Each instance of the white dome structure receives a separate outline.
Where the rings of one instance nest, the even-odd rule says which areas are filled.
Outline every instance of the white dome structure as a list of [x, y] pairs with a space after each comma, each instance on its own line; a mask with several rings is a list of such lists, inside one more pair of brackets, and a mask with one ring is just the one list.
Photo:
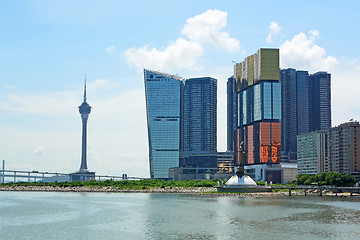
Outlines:
[[257, 186], [256, 182], [249, 176], [247, 175], [243, 175], [240, 179], [236, 174], [230, 178], [226, 183], [225, 185], [228, 186]]

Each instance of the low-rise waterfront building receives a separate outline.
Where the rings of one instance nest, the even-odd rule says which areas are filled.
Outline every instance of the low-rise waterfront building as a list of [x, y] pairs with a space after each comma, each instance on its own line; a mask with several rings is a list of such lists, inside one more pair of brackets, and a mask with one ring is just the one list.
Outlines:
[[330, 171], [352, 175], [360, 181], [360, 154], [359, 156], [360, 145], [357, 140], [360, 138], [360, 125], [358, 121], [350, 121], [324, 131], [315, 131], [305, 134], [297, 135], [298, 173], [309, 174], [320, 174], [323, 172], [330, 172]]
[[228, 152], [218, 152], [217, 155], [217, 162], [218, 172], [221, 173], [233, 173], [234, 171], [234, 152], [230, 151], [226, 151]]
[[183, 167], [179, 167], [169, 168], [169, 178], [176, 181], [186, 180], [195, 179], [200, 179], [202, 180], [211, 179], [211, 175], [216, 174], [218, 170], [215, 166], [215, 168], [207, 167], [187, 167], [181, 166]]
[[358, 121], [352, 121], [344, 123], [338, 126], [334, 127], [329, 130], [328, 141], [329, 163], [329, 171], [334, 171], [334, 172], [350, 174], [357, 178], [357, 180], [360, 180], [360, 144], [358, 140], [360, 139], [360, 125]]
[[296, 180], [296, 176], [298, 175], [298, 165], [297, 163], [289, 162], [281, 162], [280, 165], [282, 169], [282, 183], [284, 183], [285, 184], [293, 181]]
[[204, 163], [209, 162], [214, 164], [203, 166], [206, 164], [197, 165], [199, 166], [188, 164], [185, 166], [175, 167], [169, 169], [169, 178], [175, 180], [201, 179], [227, 179], [234, 175], [234, 152], [218, 152], [216, 153], [203, 153], [193, 154], [189, 157], [185, 157], [185, 163], [191, 161], [194, 163]]
[[250, 165], [245, 166], [245, 170], [247, 174], [248, 175], [256, 181], [260, 181], [276, 183], [286, 183], [291, 182], [295, 180], [298, 173], [297, 164], [288, 162], [286, 163], [274, 164], [270, 165], [266, 164]]
[[276, 183], [281, 183], [282, 181], [282, 172], [281, 165], [279, 164], [274, 164], [270, 165], [266, 164], [256, 164], [252, 165], [248, 165], [244, 167], [246, 172], [250, 177], [256, 181], [260, 181]]
[[313, 132], [301, 134], [297, 136], [297, 155], [298, 173], [301, 174], [314, 174], [312, 175], [320, 174], [325, 171], [328, 171], [328, 163], [327, 140], [327, 131], [313, 131]]

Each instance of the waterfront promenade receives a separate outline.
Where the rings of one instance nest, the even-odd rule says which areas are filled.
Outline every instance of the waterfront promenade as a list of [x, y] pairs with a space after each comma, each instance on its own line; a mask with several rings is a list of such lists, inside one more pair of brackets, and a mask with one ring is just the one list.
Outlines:
[[288, 186], [272, 186], [273, 192], [240, 193], [218, 192], [215, 187], [155, 187], [140, 189], [124, 188], [126, 189], [108, 186], [99, 187], [79, 186], [37, 186], [24, 186], [13, 184], [15, 185], [6, 185], [0, 186], [0, 191], [39, 192], [75, 192], [114, 193], [168, 193], [191, 194], [220, 195], [261, 196], [297, 196], [301, 195], [308, 196], [346, 196], [360, 198], [360, 187], [355, 187], [351, 188], [347, 187], [326, 187]]

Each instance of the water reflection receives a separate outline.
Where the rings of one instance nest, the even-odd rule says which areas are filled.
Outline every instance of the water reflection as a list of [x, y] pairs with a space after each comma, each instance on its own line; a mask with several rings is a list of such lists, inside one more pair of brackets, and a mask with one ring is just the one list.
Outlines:
[[179, 194], [89, 193], [85, 194], [71, 193], [8, 193], [0, 192], [1, 203], [0, 207], [1, 213], [0, 223], [1, 239], [21, 239], [25, 237], [37, 239], [114, 239], [118, 238], [131, 239], [234, 239], [239, 238], [260, 239], [357, 239], [360, 234], [360, 202], [356, 200], [331, 198], [311, 197], [272, 197], [204, 196]]

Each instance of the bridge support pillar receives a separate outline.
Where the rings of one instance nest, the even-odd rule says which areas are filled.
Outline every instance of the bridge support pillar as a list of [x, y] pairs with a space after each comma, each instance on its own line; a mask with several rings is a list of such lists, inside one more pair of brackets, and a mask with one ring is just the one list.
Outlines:
[[289, 196], [291, 196], [291, 189], [289, 187]]
[[307, 195], [307, 190], [305, 188], [304, 193], [306, 197]]
[[319, 195], [322, 196], [322, 189], [319, 189]]

